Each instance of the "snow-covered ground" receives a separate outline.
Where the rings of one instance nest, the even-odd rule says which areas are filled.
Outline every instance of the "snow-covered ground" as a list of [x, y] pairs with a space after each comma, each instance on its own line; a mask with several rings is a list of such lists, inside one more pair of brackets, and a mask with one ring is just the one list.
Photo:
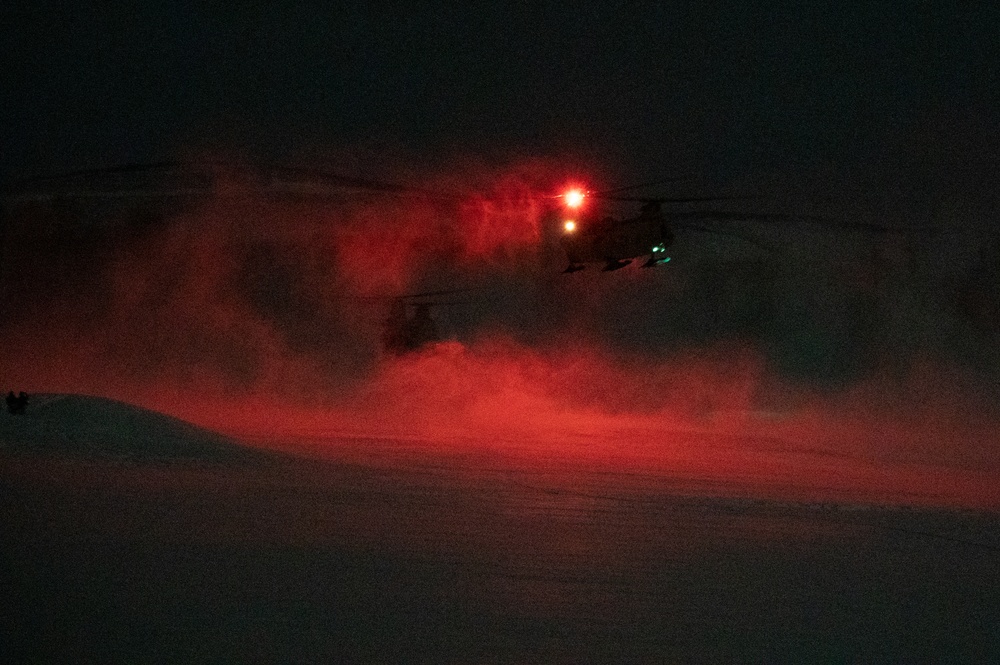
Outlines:
[[29, 452], [58, 454], [76, 457], [106, 458], [124, 460], [203, 460], [234, 461], [252, 456], [248, 450], [231, 439], [166, 415], [130, 404], [101, 397], [70, 394], [32, 394], [23, 415], [0, 412], [0, 449], [9, 452]]
[[[268, 444], [286, 451], [310, 452], [311, 459], [278, 457], [253, 465], [224, 463], [236, 442], [121, 402], [78, 396], [37, 396], [25, 416], [2, 415], [0, 466], [3, 607], [0, 640], [17, 660], [133, 662], [992, 662], [1000, 660], [1000, 523], [997, 514], [948, 501], [935, 508], [924, 487], [909, 504], [902, 491], [870, 501], [872, 485], [849, 484], [849, 493], [779, 487], [805, 468], [804, 483], [817, 483], [815, 456], [746, 441], [748, 452], [740, 458], [736, 441], [720, 441], [710, 455], [695, 453], [711, 439], [702, 436], [674, 449], [675, 469], [664, 458], [603, 454], [574, 455], [565, 440], [546, 448], [537, 442], [318, 434]], [[898, 468], [868, 478], [868, 482], [929, 482], [935, 471]], [[737, 471], [762, 470], [753, 482], [737, 483]], [[167, 459], [212, 459], [210, 464], [162, 464]], [[849, 473], [851, 465], [831, 463], [830, 475]], [[82, 444], [86, 455], [67, 454]]]

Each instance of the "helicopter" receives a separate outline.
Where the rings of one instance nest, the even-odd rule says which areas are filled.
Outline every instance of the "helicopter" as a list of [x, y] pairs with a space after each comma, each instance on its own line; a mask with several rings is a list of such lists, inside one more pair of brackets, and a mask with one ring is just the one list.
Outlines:
[[395, 355], [401, 355], [418, 350], [441, 339], [438, 327], [430, 313], [433, 303], [419, 302], [412, 302], [404, 298], [398, 298], [393, 304], [386, 320], [382, 340], [385, 350]]
[[[676, 212], [666, 215], [661, 207], [668, 203], [694, 203], [727, 200], [747, 197], [676, 197], [654, 198], [623, 197], [608, 193], [596, 193], [574, 188], [561, 195], [567, 213], [562, 223], [560, 243], [569, 261], [565, 274], [583, 270], [588, 263], [602, 263], [604, 272], [616, 271], [629, 265], [637, 259], [648, 255], [648, 259], [642, 264], [642, 268], [651, 268], [671, 261], [666, 251], [675, 241], [674, 229], [683, 228], [712, 232], [717, 231], [692, 223], [695, 219], [720, 219], [734, 214], [721, 211], [696, 211]], [[588, 199], [600, 199], [641, 203], [638, 215], [621, 219], [610, 216], [580, 216]]]
[[399, 356], [418, 351], [443, 339], [437, 323], [431, 313], [433, 308], [467, 304], [463, 301], [440, 299], [448, 296], [469, 291], [469, 289], [449, 289], [410, 294], [394, 297], [390, 306], [388, 315], [384, 321], [381, 341], [384, 351]]
[[[446, 216], [465, 198], [460, 193], [436, 191], [305, 168], [274, 165], [252, 167], [223, 161], [203, 160], [131, 164], [28, 179], [16, 183], [1, 194], [4, 211], [0, 233], [0, 271], [8, 272], [9, 255], [17, 243], [27, 242], [29, 236], [67, 239], [71, 244], [87, 237], [142, 230], [176, 211], [216, 196], [239, 198], [240, 191], [253, 191], [269, 202], [291, 205], [339, 206], [349, 201], [410, 198], [437, 202]], [[645, 256], [644, 269], [669, 263], [668, 249], [675, 243], [675, 231], [690, 231], [735, 237], [762, 246], [761, 240], [718, 222], [758, 221], [767, 222], [815, 222], [876, 232], [901, 231], [871, 224], [849, 224], [812, 216], [714, 210], [663, 210], [669, 204], [691, 204], [753, 198], [746, 196], [710, 196], [643, 198], [624, 195], [637, 189], [684, 179], [674, 178], [598, 192], [576, 187], [553, 197], [561, 201], [561, 227], [558, 240], [569, 262], [565, 273], [577, 272], [589, 264], [601, 264], [603, 271], [616, 271]], [[295, 230], [257, 225], [242, 235], [272, 242], [300, 242], [300, 235], [316, 236], [325, 230], [321, 223], [301, 223]], [[592, 200], [638, 203], [642, 206], [636, 216], [621, 218], [598, 215], [588, 209]]]
[[[863, 222], [848, 222], [820, 216], [721, 210], [692, 210], [663, 212], [664, 204], [687, 204], [756, 198], [748, 196], [664, 197], [659, 198], [619, 196], [615, 193], [630, 187], [608, 192], [591, 192], [578, 188], [573, 188], [558, 196], [564, 206], [559, 241], [569, 262], [563, 273], [575, 273], [594, 263], [603, 264], [602, 272], [617, 271], [644, 257], [641, 268], [651, 268], [670, 262], [671, 258], [667, 252], [676, 239], [675, 230], [691, 231], [735, 237], [766, 249], [774, 249], [759, 238], [730, 229], [713, 226], [713, 222], [755, 221], [769, 223], [797, 223], [820, 224], [843, 229], [880, 234], [903, 233], [930, 229], [904, 229]], [[599, 199], [642, 204], [637, 215], [620, 219], [611, 216], [581, 215], [589, 199]]]

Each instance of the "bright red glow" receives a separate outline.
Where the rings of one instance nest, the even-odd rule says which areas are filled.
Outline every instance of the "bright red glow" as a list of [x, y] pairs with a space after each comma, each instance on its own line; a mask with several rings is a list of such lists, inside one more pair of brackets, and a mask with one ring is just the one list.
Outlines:
[[[542, 224], [561, 183], [526, 167], [484, 179], [480, 194], [458, 202], [416, 197], [358, 199], [339, 205], [299, 204], [291, 208], [239, 191], [177, 214], [152, 231], [78, 263], [64, 286], [65, 266], [46, 271], [27, 251], [7, 274], [48, 286], [27, 288], [5, 324], [0, 363], [8, 388], [29, 393], [76, 392], [119, 398], [254, 440], [299, 440], [310, 438], [328, 456], [394, 454], [395, 448], [348, 444], [384, 436], [409, 441], [414, 452], [457, 452], [486, 460], [519, 454], [534, 469], [603, 468], [711, 480], [738, 493], [796, 490], [807, 496], [851, 491], [863, 497], [910, 501], [915, 496], [999, 507], [996, 410], [958, 373], [925, 360], [908, 378], [878, 377], [838, 394], [808, 394], [804, 386], [784, 386], [753, 349], [711, 349], [628, 355], [612, 339], [595, 333], [607, 322], [603, 302], [650, 293], [617, 279], [545, 281], [562, 263], [532, 272]], [[523, 295], [457, 336], [463, 339], [400, 358], [380, 357], [377, 348], [385, 307], [360, 296], [412, 292], [423, 275], [443, 272], [449, 262]], [[428, 189], [460, 190], [461, 179]], [[521, 306], [534, 300], [551, 303], [534, 311]], [[507, 340], [494, 329], [510, 330], [517, 341]], [[494, 311], [485, 295], [476, 306]], [[652, 270], [634, 278], [653, 279]]]
[[351, 289], [363, 294], [399, 293], [429, 265], [445, 261], [458, 265], [502, 264], [522, 254], [535, 251], [541, 239], [541, 219], [545, 210], [538, 191], [552, 191], [546, 181], [548, 169], [544, 164], [527, 163], [496, 170], [470, 167], [463, 178], [450, 179], [428, 176], [420, 187], [429, 191], [469, 192], [461, 200], [414, 197], [382, 198], [347, 206], [329, 220], [337, 270]]
[[[471, 346], [449, 343], [380, 364], [358, 384], [329, 397], [322, 406], [261, 391], [237, 398], [185, 398], [185, 391], [147, 395], [145, 404], [209, 427], [283, 449], [354, 463], [460, 455], [483, 464], [549, 472], [584, 469], [661, 479], [694, 492], [709, 491], [714, 493], [781, 498], [964, 506], [995, 509], [1000, 503], [995, 487], [995, 462], [986, 462], [996, 438], [984, 428], [968, 427], [940, 411], [932, 421], [907, 422], [887, 414], [865, 414], [855, 406], [845, 415], [816, 395], [786, 414], [755, 416], [755, 396], [760, 390], [763, 366], [753, 355], [737, 353], [715, 360], [683, 355], [659, 362], [646, 358], [618, 358], [588, 344], [532, 349], [504, 340], [484, 340]], [[397, 439], [407, 446], [385, 448], [370, 442]], [[941, 440], [962, 441], [962, 445], [939, 450], [933, 446]], [[871, 402], [860, 393], [844, 403]]]
[[585, 193], [579, 189], [575, 188], [567, 191], [563, 196], [566, 205], [570, 208], [576, 209], [582, 206], [585, 198]]

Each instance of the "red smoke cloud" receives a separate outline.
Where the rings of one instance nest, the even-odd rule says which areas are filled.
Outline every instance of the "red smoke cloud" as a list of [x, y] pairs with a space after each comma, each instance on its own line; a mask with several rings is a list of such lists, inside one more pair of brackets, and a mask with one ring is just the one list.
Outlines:
[[484, 263], [497, 265], [521, 255], [537, 253], [543, 240], [542, 226], [551, 206], [550, 193], [555, 179], [550, 168], [540, 163], [526, 163], [501, 173], [468, 175], [469, 180], [486, 184], [458, 186], [451, 178], [432, 178], [427, 186], [383, 200], [368, 203], [352, 209], [333, 226], [338, 266], [345, 279], [361, 294], [397, 294], [404, 291], [423, 271], [445, 261], [460, 266]]
[[[82, 268], [11, 300], [17, 311], [5, 324], [0, 374], [14, 390], [93, 393], [139, 403], [213, 427], [270, 442], [311, 439], [328, 456], [348, 455], [337, 436], [409, 438], [417, 449], [461, 451], [489, 456], [523, 455], [538, 465], [592, 463], [616, 468], [717, 478], [729, 483], [797, 482], [813, 488], [856, 484], [836, 478], [861, 478], [869, 495], [891, 480], [878, 476], [879, 467], [943, 469], [920, 482], [930, 483], [962, 468], [993, 476], [1000, 470], [994, 422], [957, 373], [946, 374], [933, 362], [921, 364], [902, 382], [874, 378], [833, 395], [783, 383], [769, 373], [765, 359], [750, 345], [706, 346], [668, 353], [628, 352], [584, 332], [603, 314], [589, 297], [567, 300], [541, 336], [499, 335], [496, 328], [516, 329], [523, 311], [491, 311], [490, 326], [471, 329], [464, 339], [401, 358], [383, 357], [378, 348], [383, 307], [363, 305], [362, 296], [401, 294], [418, 288], [422, 278], [473, 271], [498, 281], [531, 278], [531, 272], [517, 272], [543, 247], [546, 198], [560, 178], [536, 163], [492, 174], [476, 173], [477, 193], [448, 200], [420, 194], [323, 204], [277, 203], [235, 186], [220, 196], [173, 215], [154, 228], [81, 247], [74, 260]], [[40, 275], [53, 255], [34, 248], [13, 265]], [[458, 190], [459, 176], [437, 177], [420, 184], [435, 192]], [[600, 300], [614, 300], [614, 286], [604, 286]]]
[[237, 169], [214, 169], [214, 197], [190, 201], [175, 212], [149, 211], [156, 222], [136, 227], [133, 209], [100, 221], [107, 233], [73, 227], [54, 229], [58, 238], [84, 234], [84, 241], [54, 247], [37, 219], [15, 229], [4, 275], [17, 278], [5, 288], [6, 377], [30, 389], [108, 391], [107, 386], [148, 382], [184, 385], [204, 391], [243, 392], [251, 389], [296, 396], [326, 392], [370, 366], [378, 354], [381, 320], [389, 301], [364, 301], [365, 296], [389, 297], [419, 289], [418, 279], [439, 270], [491, 269], [516, 256], [533, 256], [539, 249], [544, 200], [540, 195], [554, 178], [545, 163], [531, 162], [498, 171], [471, 165], [461, 174], [430, 175], [402, 194], [345, 190], [338, 196], [308, 200], [276, 200], [262, 192]]
[[531, 348], [505, 339], [485, 338], [468, 346], [449, 341], [412, 355], [384, 360], [362, 381], [310, 403], [258, 392], [234, 399], [155, 393], [143, 397], [150, 406], [280, 449], [344, 461], [393, 465], [403, 463], [436, 464], [447, 458], [469, 467], [507, 468], [562, 475], [574, 472], [622, 474], [622, 482], [666, 483], [681, 491], [826, 500], [1000, 507], [1000, 493], [995, 489], [997, 436], [987, 422], [962, 421], [971, 404], [924, 403], [919, 414], [899, 405], [873, 406], [872, 394], [885, 391], [874, 383], [834, 397], [805, 392], [782, 404], [781, 390], [752, 352], [724, 349], [713, 355], [689, 354], [666, 358], [622, 357], [590, 344]]

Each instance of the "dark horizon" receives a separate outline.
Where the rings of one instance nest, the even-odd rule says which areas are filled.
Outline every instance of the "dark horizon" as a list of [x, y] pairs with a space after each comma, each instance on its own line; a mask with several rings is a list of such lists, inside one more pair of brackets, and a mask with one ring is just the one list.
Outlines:
[[436, 4], [418, 9], [382, 5], [216, 8], [175, 7], [167, 9], [139, 1], [91, 12], [42, 3], [4, 9], [4, 43], [8, 45], [0, 170], [12, 179], [119, 164], [149, 162], [205, 151], [276, 161], [327, 162], [352, 153], [360, 159], [347, 170], [365, 176], [364, 161], [396, 161], [438, 164], [469, 155], [503, 162], [522, 154], [603, 169], [609, 181], [629, 184], [665, 174], [690, 173], [721, 186], [776, 177], [834, 178], [918, 198], [930, 194], [993, 198], [987, 183], [996, 178], [1000, 48], [994, 39], [1000, 11], [987, 3], [948, 9], [899, 3], [869, 8], [778, 2], [754, 7], [728, 1], [681, 8], [639, 2], [622, 9], [583, 4], [561, 10], [495, 6], [487, 9]]

